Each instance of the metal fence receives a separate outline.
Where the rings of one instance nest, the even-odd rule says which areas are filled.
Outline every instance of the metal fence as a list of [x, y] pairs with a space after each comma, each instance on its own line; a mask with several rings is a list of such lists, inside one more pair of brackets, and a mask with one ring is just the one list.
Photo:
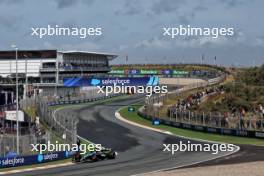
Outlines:
[[[251, 113], [250, 115], [246, 116], [241, 113], [233, 113], [225, 114], [218, 112], [201, 112], [185, 109], [187, 108], [180, 109], [174, 106], [167, 107], [167, 111], [165, 116], [161, 112], [161, 108], [168, 99], [174, 100], [176, 104], [177, 99], [174, 99], [178, 96], [183, 92], [197, 88], [200, 88], [219, 83], [225, 79], [225, 74], [220, 77], [212, 79], [207, 82], [203, 82], [191, 84], [170, 92], [166, 94], [160, 95], [155, 95], [151, 97], [146, 99], [144, 108], [143, 110], [145, 115], [151, 117], [155, 118], [160, 118], [175, 122], [212, 127], [217, 127], [234, 129], [247, 130], [253, 130], [264, 131], [264, 114], [260, 113]], [[207, 95], [204, 95], [199, 101], [203, 102]]]
[[[17, 150], [17, 141], [16, 130], [14, 129], [3, 129], [1, 130], [0, 139], [0, 156], [6, 157], [4, 156], [8, 155], [11, 152], [16, 152]], [[36, 134], [32, 131], [31, 130], [29, 131], [28, 130], [28, 128], [19, 128], [20, 133], [18, 134], [21, 134], [19, 138], [19, 150], [20, 154], [25, 155], [33, 154], [32, 153], [30, 144], [33, 144], [37, 142], [38, 138]], [[27, 133], [24, 132], [26, 131], [28, 131]]]
[[220, 83], [221, 82], [226, 79], [226, 74], [224, 74], [220, 76], [203, 82], [198, 82], [186, 85], [180, 88], [178, 88], [169, 92], [165, 94], [154, 94], [146, 100], [148, 103], [148, 105], [151, 101], [152, 103], [159, 102], [164, 102], [164, 101], [169, 99], [173, 99], [179, 95], [181, 93], [190, 90], [198, 88], [201, 88], [216, 84]]
[[171, 120], [169, 121], [173, 121], [178, 122], [189, 124], [200, 125], [210, 127], [216, 127], [233, 129], [246, 130], [251, 130], [264, 131], [264, 118], [262, 114], [257, 114], [247, 117], [244, 116], [240, 113], [236, 113], [228, 115], [220, 113], [221, 112], [210, 112], [210, 113], [190, 111], [190, 110], [185, 111], [181, 111], [174, 108], [172, 108], [168, 110], [168, 116], [164, 118]]
[[72, 144], [76, 142], [76, 131], [78, 120], [75, 114], [70, 114], [68, 113], [64, 115], [57, 113], [56, 114], [56, 110], [52, 110], [49, 106], [49, 102], [45, 99], [38, 97], [36, 103], [37, 101], [37, 105], [36, 105], [40, 122], [44, 125], [47, 130], [48, 131], [52, 134], [52, 138], [50, 136], [51, 142], [57, 142], [55, 141]]
[[56, 136], [51, 140], [60, 140], [60, 142], [69, 143], [67, 144], [72, 144], [76, 143], [77, 139], [77, 132], [78, 116], [79, 115], [74, 112], [73, 111], [65, 113], [61, 113], [61, 112], [51, 108], [51, 105], [58, 105], [71, 104], [87, 102], [93, 101], [105, 96], [104, 94], [97, 93], [98, 89], [89, 89], [91, 90], [86, 90], [85, 93], [80, 94], [76, 94], [71, 96], [56, 97], [52, 96], [36, 97], [36, 100], [35, 100], [39, 118], [41, 123], [45, 125], [48, 130], [54, 135]]
[[[32, 124], [27, 127], [19, 127], [19, 155], [25, 155], [36, 154], [31, 151], [31, 144], [47, 144], [49, 141], [54, 144], [58, 141], [58, 143], [71, 144], [76, 143], [77, 139], [77, 132], [78, 114], [72, 111], [65, 113], [58, 111], [54, 108], [52, 108], [52, 105], [56, 105], [73, 104], [90, 102], [106, 98], [104, 94], [96, 92], [99, 90], [93, 89], [89, 89], [91, 90], [86, 90], [79, 94], [71, 94], [71, 96], [37, 96], [21, 100], [19, 104], [20, 108], [25, 111], [30, 108], [34, 108], [37, 112], [37, 118], [33, 120], [31, 119]], [[16, 152], [17, 143], [16, 128], [13, 124], [10, 128], [0, 128], [0, 156], [5, 156], [11, 152]], [[115, 95], [110, 95], [109, 98], [113, 96]]]

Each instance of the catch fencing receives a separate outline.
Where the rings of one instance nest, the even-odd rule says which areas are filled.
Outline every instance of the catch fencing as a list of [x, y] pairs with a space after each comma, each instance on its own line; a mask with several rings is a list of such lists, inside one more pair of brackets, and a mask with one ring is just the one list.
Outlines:
[[[144, 108], [140, 110], [139, 114], [144, 117], [150, 119], [158, 119], [168, 124], [174, 124], [174, 126], [185, 128], [194, 128], [198, 127], [202, 130], [206, 131], [206, 130], [211, 128], [218, 129], [227, 129], [225, 130], [219, 131], [219, 133], [223, 132], [226, 134], [235, 134], [239, 131], [250, 131], [243, 134], [253, 134], [247, 137], [256, 137], [263, 136], [264, 126], [264, 116], [261, 112], [252, 114], [251, 113], [248, 117], [241, 113], [235, 113], [225, 114], [218, 112], [201, 112], [185, 109], [183, 110], [173, 106], [168, 107], [166, 113], [162, 112], [161, 111], [165, 101], [169, 99], [175, 101], [174, 105], [177, 101], [176, 97], [180, 95], [183, 92], [197, 88], [201, 88], [220, 83], [225, 79], [225, 75], [221, 75], [223, 76], [209, 80], [206, 82], [202, 82], [191, 84], [170, 92], [166, 94], [160, 95], [154, 95], [150, 98], [146, 98]], [[207, 98], [206, 96], [201, 98], [200, 102]]]
[[[107, 97], [102, 93], [97, 93], [98, 90], [94, 89], [89, 89], [80, 94], [73, 94], [75, 95], [60, 97], [62, 96], [43, 96], [41, 95], [21, 100], [19, 104], [20, 108], [25, 112], [29, 109], [35, 110], [37, 115], [36, 119], [30, 119], [28, 127], [19, 127], [19, 155], [21, 156], [37, 154], [31, 151], [31, 144], [47, 144], [49, 141], [54, 144], [58, 141], [58, 143], [69, 144], [75, 144], [77, 140], [77, 132], [78, 114], [72, 111], [65, 113], [55, 110], [58, 108], [52, 106], [61, 105], [87, 103], [113, 97], [113, 96], [117, 96], [120, 94], [112, 94]], [[0, 128], [0, 157], [5, 157], [9, 154], [17, 151], [17, 145], [16, 126], [11, 124], [10, 128]]]
[[82, 96], [69, 97], [65, 98], [52, 97], [46, 96], [48, 97], [37, 97], [36, 101], [36, 105], [40, 122], [45, 125], [46, 128], [51, 132], [52, 136], [51, 141], [53, 142], [57, 141], [61, 143], [71, 144], [75, 144], [77, 140], [77, 130], [78, 118], [78, 114], [74, 111], [60, 112], [58, 107], [53, 108], [53, 106], [61, 105], [74, 104], [87, 103], [113, 97], [118, 95], [111, 95], [106, 97], [104, 93], [97, 93], [97, 90], [91, 89], [93, 90], [87, 90], [86, 94]]
[[244, 117], [243, 114], [239, 113], [234, 113], [229, 115], [223, 114], [219, 112], [211, 112], [207, 113], [203, 112], [197, 112], [188, 110], [186, 111], [181, 111], [174, 108], [172, 108], [168, 110], [168, 117], [165, 119], [172, 121], [190, 124], [200, 125], [210, 127], [229, 128], [229, 129], [250, 130], [264, 131], [264, 118], [262, 114], [261, 113], [253, 115], [249, 117]]
[[[1, 130], [0, 139], [0, 157], [4, 157], [9, 155], [10, 153], [18, 151], [17, 150], [17, 142], [16, 129], [12, 129], [6, 128], [8, 129], [3, 129]], [[27, 155], [32, 154], [31, 150], [30, 145], [31, 144], [37, 143], [38, 139], [38, 137], [34, 131], [30, 129], [28, 132], [28, 128], [19, 128], [19, 135], [20, 133], [19, 142], [19, 153], [23, 155]]]

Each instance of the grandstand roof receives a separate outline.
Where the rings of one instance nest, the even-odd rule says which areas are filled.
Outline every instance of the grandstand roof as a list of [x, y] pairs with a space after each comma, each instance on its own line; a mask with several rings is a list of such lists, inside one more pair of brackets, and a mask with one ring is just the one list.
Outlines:
[[[57, 56], [57, 50], [18, 50], [18, 59], [33, 58], [41, 58], [45, 59], [50, 58], [56, 58]], [[4, 59], [4, 60], [8, 59], [11, 60], [15, 60], [15, 50], [6, 50], [4, 51], [0, 51], [0, 60]]]
[[108, 53], [99, 52], [83, 51], [75, 50], [71, 50], [69, 51], [58, 51], [58, 53], [67, 54], [86, 54], [90, 55], [88, 54], [95, 55], [102, 55], [107, 56], [108, 59], [111, 60], [117, 57], [119, 55], [116, 55]]
[[[112, 60], [116, 58], [119, 55], [109, 54], [111, 53], [95, 52], [86, 51], [72, 50], [66, 51], [48, 50], [19, 50], [18, 53], [18, 59], [23, 59], [27, 58], [25, 57], [26, 55], [28, 59], [29, 58], [44, 58], [42, 59], [51, 58], [56, 58], [56, 54], [58, 53], [65, 54], [81, 54], [94, 55], [98, 55], [105, 56], [109, 59], [107, 60]], [[13, 50], [7, 50], [5, 51], [0, 51], [0, 60], [3, 59], [9, 59], [14, 60], [15, 58], [15, 51]]]

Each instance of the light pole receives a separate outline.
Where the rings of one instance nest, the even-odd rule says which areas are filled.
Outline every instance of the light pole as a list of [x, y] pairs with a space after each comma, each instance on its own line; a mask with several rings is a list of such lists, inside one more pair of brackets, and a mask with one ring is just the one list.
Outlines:
[[19, 128], [18, 113], [18, 103], [19, 105], [18, 100], [18, 49], [16, 45], [12, 45], [12, 48], [15, 48], [16, 62], [16, 124], [17, 138], [16, 137], [17, 141], [17, 153], [19, 156]]
[[216, 55], [214, 58], [214, 64], [216, 67]]
[[[27, 100], [28, 92], [28, 56], [24, 54], [23, 56], [25, 59], [25, 108], [28, 109], [28, 102], [27, 104], [28, 98]], [[31, 118], [30, 117], [29, 124], [29, 129], [31, 125], [30, 126], [31, 122]]]
[[23, 56], [25, 59], [25, 106], [27, 109], [27, 99], [28, 85], [28, 78], [27, 71], [28, 57], [27, 55], [23, 55]]
[[58, 92], [57, 88], [58, 89], [57, 85], [58, 87], [59, 75], [59, 69], [58, 58], [56, 58], [56, 66], [55, 79], [55, 93], [54, 93], [57, 99], [57, 90]]
[[201, 63], [202, 64], [204, 64], [204, 54], [202, 54]]

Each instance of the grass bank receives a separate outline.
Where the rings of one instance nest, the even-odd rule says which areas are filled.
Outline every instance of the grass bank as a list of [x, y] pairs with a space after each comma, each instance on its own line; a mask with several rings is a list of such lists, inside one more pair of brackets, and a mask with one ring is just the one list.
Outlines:
[[141, 117], [137, 114], [138, 109], [143, 105], [138, 105], [134, 105], [132, 106], [136, 109], [135, 110], [134, 112], [128, 112], [127, 107], [122, 108], [119, 112], [122, 117], [133, 122], [134, 122], [147, 126], [159, 129], [168, 131], [176, 135], [184, 136], [184, 137], [197, 139], [208, 140], [212, 141], [228, 143], [237, 144], [244, 144], [260, 146], [264, 146], [264, 140], [262, 139], [239, 137], [223, 135], [213, 134], [202, 132], [195, 131], [184, 129], [173, 127], [166, 125], [162, 125], [156, 126], [152, 125], [151, 121], [145, 119]]

